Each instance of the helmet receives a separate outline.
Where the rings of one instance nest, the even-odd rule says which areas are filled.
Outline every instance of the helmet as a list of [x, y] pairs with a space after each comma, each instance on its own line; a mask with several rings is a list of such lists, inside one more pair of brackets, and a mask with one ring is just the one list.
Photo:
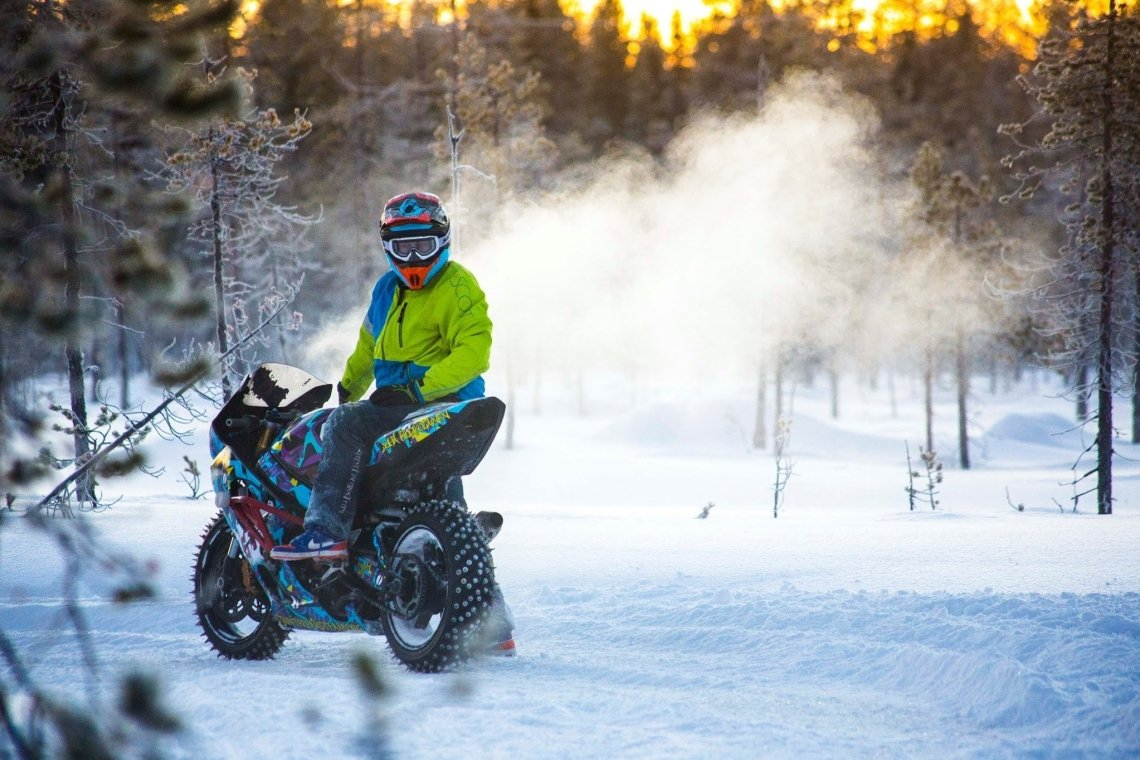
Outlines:
[[412, 192], [395, 196], [386, 203], [381, 216], [380, 227], [381, 242], [391, 268], [408, 288], [418, 290], [426, 286], [448, 261], [450, 250], [450, 222], [439, 198], [435, 194]]

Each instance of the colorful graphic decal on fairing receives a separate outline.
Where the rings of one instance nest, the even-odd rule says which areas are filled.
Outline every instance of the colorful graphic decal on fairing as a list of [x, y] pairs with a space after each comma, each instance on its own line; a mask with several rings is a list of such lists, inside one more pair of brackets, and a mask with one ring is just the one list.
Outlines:
[[339, 620], [332, 617], [297, 579], [288, 563], [282, 563], [277, 572], [277, 586], [286, 596], [280, 601], [273, 599], [271, 605], [273, 615], [281, 623], [292, 628], [332, 632], [345, 631], [362, 631], [370, 633], [379, 633], [378, 624], [360, 619], [351, 605], [346, 611], [346, 620]]
[[323, 451], [321, 440], [323, 427], [333, 410], [323, 409], [304, 416], [292, 425], [284, 434], [279, 437], [259, 459], [258, 464], [264, 474], [280, 492], [291, 495], [301, 507], [308, 506], [311, 494], [311, 486], [315, 479]]
[[402, 425], [387, 435], [379, 439], [373, 447], [371, 461], [375, 463], [398, 446], [402, 445], [408, 448], [424, 440], [447, 424], [451, 416], [458, 413], [469, 404], [464, 402], [433, 407]]
[[270, 453], [283, 465], [302, 481], [309, 484], [313, 482], [323, 454], [322, 435], [323, 428], [331, 413], [332, 409], [323, 409], [304, 416], [290, 427], [288, 431], [270, 446]]
[[252, 473], [238, 457], [234, 456], [231, 448], [225, 446], [215, 457], [211, 464], [211, 478], [217, 506], [221, 508], [228, 504], [234, 484], [239, 482], [245, 485], [250, 495], [260, 500], [265, 500], [266, 496], [257, 476]]
[[211, 464], [211, 478], [213, 488], [219, 507], [228, 502], [233, 474], [233, 468], [231, 464], [231, 450], [227, 447], [222, 447], [216, 454]]
[[311, 488], [299, 480], [269, 453], [265, 453], [259, 462], [262, 471], [268, 479], [276, 488], [280, 492], [293, 498], [299, 507], [307, 508], [311, 497]]

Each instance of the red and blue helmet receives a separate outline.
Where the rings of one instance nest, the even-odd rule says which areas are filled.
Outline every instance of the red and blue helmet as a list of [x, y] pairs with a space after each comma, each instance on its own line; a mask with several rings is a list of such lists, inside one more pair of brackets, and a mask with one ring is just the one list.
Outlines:
[[412, 192], [395, 196], [386, 203], [381, 216], [380, 227], [381, 242], [391, 268], [409, 289], [420, 289], [426, 286], [444, 266], [449, 258], [451, 237], [449, 219], [439, 197], [431, 193]]

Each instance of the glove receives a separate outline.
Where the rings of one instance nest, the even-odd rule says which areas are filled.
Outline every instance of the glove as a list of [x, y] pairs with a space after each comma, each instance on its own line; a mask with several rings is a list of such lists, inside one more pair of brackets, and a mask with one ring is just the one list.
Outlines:
[[414, 405], [421, 403], [421, 397], [411, 384], [394, 385], [379, 387], [370, 395], [369, 400], [373, 403], [383, 406]]
[[338, 382], [336, 388], [338, 404], [343, 404], [349, 401], [350, 397], [350, 393], [346, 387], [341, 383]]

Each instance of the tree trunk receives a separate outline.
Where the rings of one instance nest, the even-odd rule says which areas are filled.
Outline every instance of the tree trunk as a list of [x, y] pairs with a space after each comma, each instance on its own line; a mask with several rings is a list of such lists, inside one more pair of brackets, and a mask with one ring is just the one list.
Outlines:
[[[65, 278], [65, 310], [77, 325], [65, 336], [64, 347], [70, 398], [71, 420], [75, 463], [78, 468], [90, 458], [92, 451], [87, 429], [87, 415], [83, 371], [83, 356], [78, 329], [82, 275], [80, 270], [71, 166], [70, 147], [68, 143], [67, 107], [64, 97], [62, 75], [57, 71], [49, 78], [53, 102], [52, 116], [54, 129], [53, 146], [59, 166], [60, 184], [60, 202]], [[76, 481], [74, 493], [80, 502], [94, 502], [94, 481], [89, 473]]]
[[1097, 498], [1098, 514], [1112, 514], [1112, 398], [1113, 359], [1112, 355], [1115, 332], [1113, 309], [1115, 298], [1115, 185], [1110, 163], [1113, 159], [1114, 109], [1112, 97], [1112, 85], [1116, 63], [1114, 56], [1114, 35], [1117, 13], [1115, 0], [1109, 0], [1109, 24], [1104, 63], [1105, 77], [1103, 84], [1104, 128], [1102, 136], [1101, 175], [1103, 194], [1101, 198], [1101, 226], [1104, 236], [1100, 270], [1101, 285], [1098, 333], [1099, 351], [1097, 366], [1098, 407], [1097, 416]]
[[[211, 216], [211, 231], [213, 247], [213, 269], [215, 304], [217, 350], [219, 357], [228, 353], [228, 340], [225, 310], [224, 270], [223, 243], [224, 222], [222, 218], [219, 181], [217, 161], [211, 160], [211, 178], [212, 184], [210, 200]], [[232, 391], [228, 365], [224, 360], [221, 367], [222, 377], [223, 398], [228, 398]], [[212, 129], [209, 139], [213, 139]]]
[[933, 351], [927, 351], [926, 364], [923, 375], [925, 428], [926, 446], [926, 451], [934, 451], [933, 442], [933, 390], [934, 362]]
[[508, 360], [507, 372], [507, 376], [505, 434], [505, 447], [508, 451], [514, 449], [515, 414], [516, 384], [513, 370]]
[[774, 392], [775, 398], [774, 405], [775, 416], [774, 414], [775, 423], [778, 429], [780, 421], [784, 417], [783, 402], [783, 384], [785, 365], [782, 350], [777, 353], [775, 375], [775, 385]]
[[[1140, 324], [1134, 324], [1134, 353], [1137, 358], [1133, 367], [1132, 421], [1132, 443], [1140, 443]], [[1134, 285], [1136, 302], [1140, 304], [1140, 266], [1134, 270]], [[1134, 314], [1134, 321], [1140, 321], [1140, 314]]]
[[889, 402], [891, 418], [898, 419], [898, 404], [894, 369], [893, 365], [888, 365], [887, 370], [887, 378]]
[[130, 370], [128, 330], [126, 324], [126, 305], [120, 302], [116, 305], [117, 319], [119, 325], [117, 347], [119, 364], [120, 386], [120, 407], [125, 410], [129, 408], [130, 400], [129, 386], [130, 380]]
[[89, 376], [89, 390], [88, 394], [94, 399], [98, 399], [98, 387], [100, 379], [102, 358], [99, 351], [100, 346], [98, 338], [93, 338], [90, 344], [90, 350], [85, 361], [86, 371]]
[[1081, 360], [1079, 365], [1076, 369], [1076, 419], [1078, 423], [1083, 423], [1087, 421], [1089, 417], [1089, 366], [1085, 361]]
[[[1097, 368], [1098, 401], [1096, 446], [1097, 452], [1097, 498], [1098, 514], [1112, 514], [1112, 508], [1112, 349], [1112, 341], [1114, 333], [1112, 321], [1112, 306], [1114, 292], [1112, 259], [1114, 248], [1110, 238], [1103, 253], [1101, 270], [1102, 282], [1099, 328], [1099, 352]], [[1110, 188], [1106, 186], [1106, 195], [1111, 196]], [[1112, 212], [1105, 214], [1111, 220]]]
[[753, 437], [753, 448], [762, 449], [766, 447], [767, 443], [766, 414], [766, 386], [767, 382], [766, 371], [766, 365], [762, 362], [759, 367], [757, 381], [757, 405]]
[[957, 396], [958, 414], [959, 458], [960, 467], [965, 470], [970, 469], [967, 404], [970, 383], [969, 370], [966, 353], [966, 343], [964, 334], [959, 330], [956, 353]]
[[7, 400], [9, 388], [7, 373], [7, 357], [4, 344], [4, 333], [0, 330], [0, 436], [7, 440], [6, 426], [7, 414]]
[[839, 374], [837, 369], [832, 366], [828, 370], [830, 397], [830, 404], [831, 416], [834, 420], [839, 418]]

